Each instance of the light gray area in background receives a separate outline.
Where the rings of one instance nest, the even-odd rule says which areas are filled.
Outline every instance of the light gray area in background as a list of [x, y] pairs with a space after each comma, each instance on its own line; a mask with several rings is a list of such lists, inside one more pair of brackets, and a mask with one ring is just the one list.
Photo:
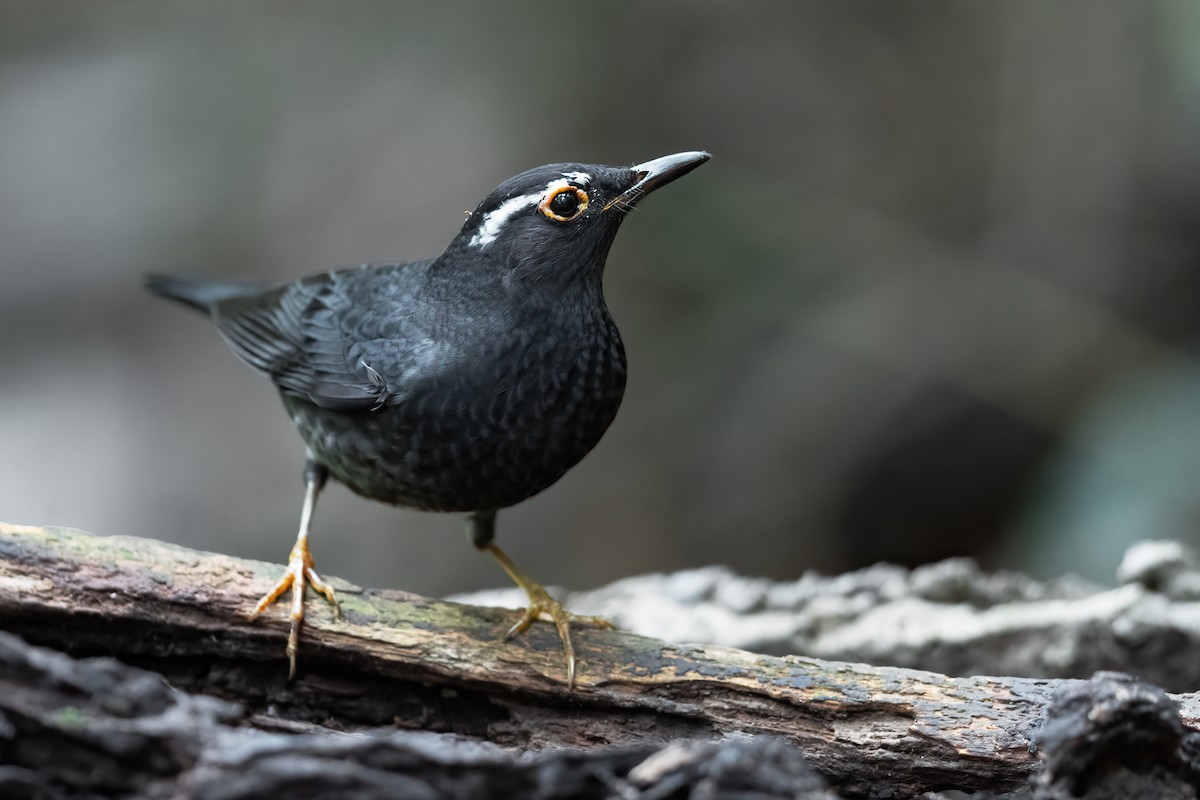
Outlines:
[[[985, 573], [971, 559], [951, 559], [908, 570], [884, 563], [829, 578], [809, 572], [794, 581], [780, 582], [740, 576], [723, 567], [630, 577], [595, 590], [568, 594], [563, 602], [580, 614], [601, 615], [622, 629], [669, 641], [715, 644], [764, 653], [908, 667], [956, 676], [989, 675], [1085, 679], [1102, 670], [1128, 673], [1176, 692], [1191, 692], [1200, 681], [1196, 655], [1200, 645], [1200, 575], [1194, 553], [1176, 541], [1141, 541], [1130, 547], [1116, 572], [1120, 586], [1105, 589], [1070, 575], [1042, 582], [1016, 572]], [[525, 601], [520, 589], [503, 589], [451, 596], [457, 602], [517, 608]]]

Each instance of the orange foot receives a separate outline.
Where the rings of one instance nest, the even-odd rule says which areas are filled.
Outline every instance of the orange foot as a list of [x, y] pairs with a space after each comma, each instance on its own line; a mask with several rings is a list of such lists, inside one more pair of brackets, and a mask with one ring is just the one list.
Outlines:
[[608, 629], [614, 629], [614, 625], [601, 617], [576, 615], [566, 611], [558, 601], [554, 600], [542, 586], [522, 575], [522, 580], [517, 582], [526, 592], [529, 598], [529, 605], [524, 611], [522, 618], [505, 634], [505, 641], [528, 629], [535, 620], [542, 619], [555, 623], [563, 647], [565, 660], [568, 689], [573, 690], [575, 685], [576, 663], [575, 654], [570, 634], [571, 622]]
[[301, 534], [291, 552], [286, 570], [274, 587], [258, 601], [250, 617], [256, 617], [277, 600], [290, 588], [292, 601], [290, 614], [291, 622], [286, 650], [289, 660], [289, 680], [295, 677], [299, 637], [304, 617], [305, 588], [309, 585], [323, 595], [334, 608], [335, 616], [341, 617], [341, 610], [332, 587], [321, 579], [314, 569], [314, 561], [307, 545], [307, 537]]

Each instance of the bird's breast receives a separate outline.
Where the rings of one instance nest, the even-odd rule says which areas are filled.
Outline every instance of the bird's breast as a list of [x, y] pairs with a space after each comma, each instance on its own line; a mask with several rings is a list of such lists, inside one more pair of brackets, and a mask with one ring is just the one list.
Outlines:
[[356, 492], [384, 502], [430, 510], [471, 511], [505, 507], [524, 500], [555, 482], [596, 445], [617, 414], [625, 387], [626, 365], [623, 347], [615, 326], [608, 320], [590, 330], [495, 338], [463, 352], [452, 367], [403, 391], [403, 399], [370, 414], [341, 414], [292, 403], [293, 416], [315, 454], [336, 477]]

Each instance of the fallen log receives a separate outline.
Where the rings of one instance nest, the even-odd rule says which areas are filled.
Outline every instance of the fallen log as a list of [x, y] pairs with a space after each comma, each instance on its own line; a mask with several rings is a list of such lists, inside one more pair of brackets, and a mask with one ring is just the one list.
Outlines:
[[[261, 731], [296, 734], [389, 729], [439, 732], [512, 750], [569, 749], [594, 753], [654, 753], [679, 742], [719, 743], [738, 736], [784, 743], [800, 751], [834, 789], [847, 795], [903, 797], [938, 789], [1014, 791], [1025, 788], [1041, 763], [1037, 741], [1056, 692], [1081, 691], [1075, 681], [1007, 677], [953, 677], [910, 669], [756, 654], [728, 647], [676, 644], [617, 631], [582, 628], [575, 632], [580, 668], [574, 692], [567, 689], [558, 637], [551, 626], [538, 624], [522, 637], [503, 643], [513, 612], [363, 588], [334, 580], [345, 613], [338, 620], [320, 603], [311, 604], [301, 645], [300, 676], [287, 683], [283, 644], [288, 622], [281, 610], [250, 621], [246, 610], [278, 578], [281, 567], [127, 537], [98, 537], [76, 530], [0, 525], [0, 629], [77, 657], [106, 655], [157, 673], [178, 689], [237, 702], [236, 719]], [[1179, 732], [1195, 727], [1200, 706], [1193, 695], [1180, 696]]]

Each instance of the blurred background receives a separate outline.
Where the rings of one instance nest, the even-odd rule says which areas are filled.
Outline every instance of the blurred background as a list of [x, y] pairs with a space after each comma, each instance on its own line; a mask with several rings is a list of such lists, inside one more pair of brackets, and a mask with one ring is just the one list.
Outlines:
[[[607, 297], [630, 354], [630, 382], [623, 410], [602, 444], [554, 488], [500, 516], [500, 542], [545, 583], [583, 589], [640, 572], [722, 563], [748, 574], [790, 579], [811, 568], [831, 573], [883, 559], [910, 564], [957, 554], [1046, 576], [1070, 571], [1108, 581], [1126, 543], [1145, 536], [1200, 540], [1200, 375], [1200, 6], [1187, 0], [1038, 2], [546, 3], [242, 2], [0, 0], [0, 520], [163, 538], [191, 546], [282, 563], [293, 541], [301, 498], [302, 447], [268, 382], [235, 360], [207, 321], [141, 291], [145, 271], [280, 280], [361, 262], [411, 260], [440, 252], [470, 209], [499, 181], [532, 165], [559, 160], [628, 164], [684, 149], [709, 149], [714, 161], [648, 200], [625, 225], [608, 262]], [[313, 545], [320, 571], [364, 584], [440, 594], [508, 583], [496, 566], [465, 543], [460, 518], [395, 510], [331, 488], [318, 510]]]

